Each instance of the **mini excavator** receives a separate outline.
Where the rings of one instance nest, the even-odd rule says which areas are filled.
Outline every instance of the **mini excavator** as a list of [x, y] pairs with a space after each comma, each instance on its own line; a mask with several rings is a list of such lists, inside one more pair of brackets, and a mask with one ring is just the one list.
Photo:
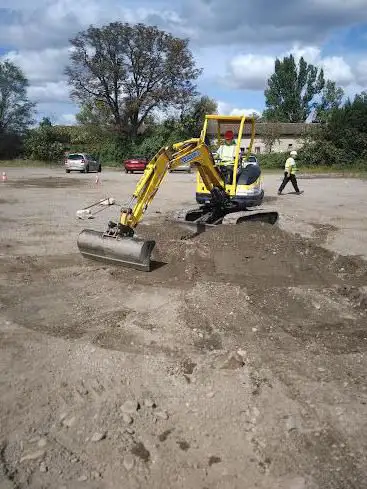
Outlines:
[[[151, 271], [151, 255], [156, 244], [154, 240], [145, 240], [135, 235], [135, 229], [143, 217], [149, 205], [155, 196], [165, 175], [177, 166], [184, 164], [196, 169], [196, 200], [199, 206], [189, 209], [183, 209], [173, 214], [173, 220], [198, 233], [219, 225], [236, 225], [245, 221], [254, 220], [275, 224], [278, 219], [278, 212], [262, 207], [264, 194], [261, 170], [258, 164], [250, 163], [248, 158], [252, 150], [255, 134], [255, 119], [244, 116], [232, 116], [206, 115], [200, 137], [191, 139], [161, 148], [148, 164], [127, 206], [120, 209], [118, 222], [109, 222], [105, 231], [86, 229], [82, 230], [78, 237], [77, 244], [82, 256], [112, 264], [121, 265], [143, 271]], [[224, 165], [215, 157], [223, 141], [223, 136], [229, 131], [236, 135], [236, 141], [233, 141], [232, 160]], [[245, 155], [241, 151], [241, 142], [244, 135], [247, 121], [250, 122], [250, 142]], [[211, 146], [214, 141], [214, 146], [212, 153]]]

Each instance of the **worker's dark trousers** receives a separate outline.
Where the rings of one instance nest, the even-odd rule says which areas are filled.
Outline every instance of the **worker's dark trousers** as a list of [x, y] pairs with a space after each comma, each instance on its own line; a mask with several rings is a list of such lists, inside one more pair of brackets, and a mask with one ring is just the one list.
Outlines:
[[284, 172], [284, 178], [282, 183], [280, 187], [279, 188], [278, 192], [282, 192], [289, 181], [291, 181], [295, 191], [298, 193], [300, 192], [298, 186], [296, 176], [293, 174], [292, 173], [289, 177], [287, 173], [288, 172]]

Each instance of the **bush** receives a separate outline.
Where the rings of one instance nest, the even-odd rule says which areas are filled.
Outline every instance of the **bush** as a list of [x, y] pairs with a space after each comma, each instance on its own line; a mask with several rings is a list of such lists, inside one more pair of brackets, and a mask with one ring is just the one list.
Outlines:
[[106, 164], [112, 166], [120, 166], [123, 160], [130, 151], [131, 146], [126, 142], [120, 138], [116, 137], [109, 137], [103, 141], [97, 153], [98, 157], [102, 164]]
[[289, 157], [289, 153], [287, 152], [280, 152], [278, 153], [275, 152], [271, 153], [266, 153], [257, 155], [260, 165], [262, 168], [273, 169], [284, 169], [285, 162], [288, 157]]
[[30, 130], [25, 140], [25, 152], [27, 157], [33, 160], [46, 161], [46, 162], [59, 161], [62, 159], [64, 152], [64, 145], [55, 138], [52, 127], [46, 126]]
[[14, 159], [22, 155], [23, 151], [23, 141], [20, 135], [14, 133], [2, 132], [0, 135], [0, 159]]
[[334, 166], [351, 165], [354, 161], [353, 155], [342, 149], [336, 147], [332, 142], [325, 140], [323, 140], [307, 143], [303, 148], [299, 150], [299, 160], [302, 165], [310, 167], [315, 166]]

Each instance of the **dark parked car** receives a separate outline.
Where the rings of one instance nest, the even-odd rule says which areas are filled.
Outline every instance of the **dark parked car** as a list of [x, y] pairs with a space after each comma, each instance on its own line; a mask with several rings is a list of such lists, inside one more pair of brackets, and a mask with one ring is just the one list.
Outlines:
[[148, 163], [148, 159], [146, 157], [140, 156], [134, 156], [124, 161], [124, 166], [126, 174], [127, 173], [132, 173], [135, 171], [144, 171]]

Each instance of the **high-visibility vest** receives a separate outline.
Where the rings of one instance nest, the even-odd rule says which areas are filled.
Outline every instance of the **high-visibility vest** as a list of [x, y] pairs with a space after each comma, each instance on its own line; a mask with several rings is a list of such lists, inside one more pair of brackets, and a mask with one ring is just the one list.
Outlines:
[[216, 156], [220, 159], [220, 163], [223, 164], [233, 164], [236, 154], [236, 144], [237, 143], [233, 142], [230, 144], [225, 144], [220, 146], [217, 151]]
[[297, 170], [297, 166], [295, 161], [294, 158], [291, 157], [287, 159], [285, 165], [285, 171], [290, 173], [291, 174], [295, 174]]

